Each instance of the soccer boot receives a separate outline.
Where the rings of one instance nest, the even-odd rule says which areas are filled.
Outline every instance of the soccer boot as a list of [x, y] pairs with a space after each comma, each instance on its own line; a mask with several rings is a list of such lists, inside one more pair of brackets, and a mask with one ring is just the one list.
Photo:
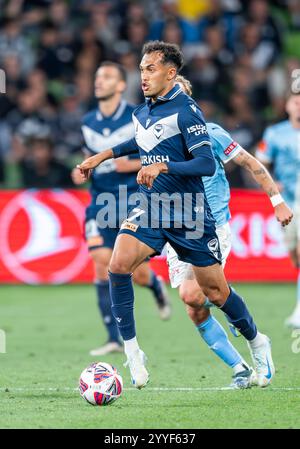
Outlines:
[[264, 340], [261, 345], [253, 349], [249, 343], [247, 342], [255, 368], [257, 376], [257, 385], [260, 387], [265, 387], [269, 385], [271, 381], [275, 374], [275, 369], [274, 364], [272, 359], [271, 348], [271, 341], [266, 335], [262, 335]]
[[297, 305], [291, 316], [287, 318], [285, 322], [286, 326], [296, 329], [300, 329], [300, 304], [298, 305]]
[[107, 343], [100, 347], [92, 350], [88, 353], [92, 356], [103, 356], [112, 353], [120, 353], [124, 352], [124, 348], [123, 347], [120, 343], [116, 342], [107, 342]]
[[159, 315], [161, 319], [162, 320], [166, 320], [170, 319], [172, 311], [171, 308], [171, 303], [167, 290], [165, 283], [162, 277], [161, 276], [157, 276], [158, 281], [160, 282], [162, 293], [162, 303], [157, 303], [157, 304], [159, 311]]
[[145, 367], [146, 360], [146, 356], [142, 350], [138, 349], [133, 353], [129, 356], [127, 356], [127, 360], [124, 365], [125, 367], [129, 366], [131, 377], [131, 381], [135, 388], [141, 389], [146, 386], [149, 380], [149, 376], [148, 372]]
[[231, 384], [230, 387], [234, 389], [247, 389], [254, 385], [257, 385], [257, 377], [255, 372], [252, 367], [251, 367], [244, 365], [245, 368], [246, 369], [235, 374], [232, 378], [233, 379]]

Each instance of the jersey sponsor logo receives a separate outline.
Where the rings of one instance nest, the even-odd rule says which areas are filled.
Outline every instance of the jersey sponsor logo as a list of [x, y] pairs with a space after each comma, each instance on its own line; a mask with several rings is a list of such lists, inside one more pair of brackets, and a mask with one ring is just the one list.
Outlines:
[[63, 191], [46, 190], [48, 191], [32, 191], [22, 192], [14, 197], [1, 212], [0, 223], [0, 243], [2, 260], [7, 269], [20, 281], [31, 284], [69, 282], [83, 270], [88, 261], [88, 254], [85, 243], [81, 237], [82, 221], [84, 210], [83, 204], [71, 193]]
[[133, 232], [136, 232], [139, 226], [127, 220], [126, 220], [122, 223], [121, 228], [122, 229], [129, 230]]
[[258, 144], [258, 151], [261, 152], [266, 152], [267, 148], [267, 143], [263, 140], [261, 140]]
[[145, 155], [141, 156], [141, 161], [142, 165], [147, 165], [155, 163], [167, 162], [171, 161], [170, 160], [168, 155], [150, 155], [148, 156]]
[[227, 157], [238, 145], [237, 142], [233, 141], [224, 151], [224, 153]]
[[196, 114], [197, 110], [197, 109], [195, 105], [193, 104], [189, 106], [191, 107], [191, 108]]
[[207, 134], [207, 129], [206, 125], [203, 125], [198, 124], [194, 125], [190, 126], [192, 127], [187, 128], [187, 131], [189, 134], [194, 133], [196, 137], [197, 136], [203, 134]]

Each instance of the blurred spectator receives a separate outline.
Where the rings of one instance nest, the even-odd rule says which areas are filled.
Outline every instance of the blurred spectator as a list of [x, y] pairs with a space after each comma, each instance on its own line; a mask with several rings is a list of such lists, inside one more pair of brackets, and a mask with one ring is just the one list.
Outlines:
[[141, 84], [140, 77], [140, 73], [138, 67], [138, 61], [137, 57], [135, 53], [131, 51], [127, 51], [119, 57], [120, 62], [124, 67], [126, 71], [127, 82], [126, 80], [127, 87], [125, 92], [123, 96], [128, 102], [134, 104], [138, 104], [143, 101], [142, 98]]
[[206, 121], [209, 122], [218, 122], [220, 121], [219, 112], [217, 105], [209, 96], [201, 95], [201, 97], [198, 101], [198, 103], [204, 115]]
[[71, 36], [66, 31], [63, 35], [59, 32], [59, 28], [51, 22], [46, 22], [43, 27], [41, 35], [41, 41], [39, 51], [38, 67], [46, 73], [47, 73], [48, 78], [53, 79], [58, 78], [63, 75], [67, 76], [72, 73], [73, 66], [75, 55], [73, 42]]
[[298, 0], [287, 0], [287, 4], [289, 12], [289, 21], [291, 29], [299, 31], [300, 29], [300, 4]]
[[24, 187], [29, 188], [54, 188], [59, 186], [65, 188], [70, 187], [73, 185], [71, 180], [70, 169], [60, 162], [55, 159], [53, 153], [53, 146], [52, 141], [48, 138], [33, 138], [26, 142], [28, 149], [26, 156], [19, 161], [19, 166]]
[[233, 55], [231, 51], [226, 47], [225, 36], [223, 28], [215, 26], [211, 26], [206, 29], [205, 36], [205, 41], [210, 50], [212, 58], [215, 64], [219, 66], [220, 70], [226, 69], [230, 65], [233, 63]]
[[209, 9], [207, 13], [198, 21], [198, 26], [199, 40], [204, 41], [207, 28], [212, 27], [219, 27], [225, 31], [225, 40], [226, 48], [232, 50], [236, 42], [241, 23], [241, 18], [234, 9], [225, 9], [222, 0], [210, 0], [209, 5]]
[[149, 40], [162, 39], [164, 27], [166, 22], [170, 21], [176, 21], [181, 31], [182, 35], [182, 39], [184, 43], [198, 42], [199, 38], [199, 35], [196, 24], [182, 17], [179, 13], [177, 0], [162, 0], [162, 14], [160, 18], [152, 23], [150, 29]]
[[57, 135], [57, 118], [54, 109], [47, 102], [43, 103], [41, 101], [38, 90], [27, 88], [19, 93], [17, 107], [8, 114], [6, 121], [13, 135], [12, 144], [12, 158], [17, 161], [23, 157], [26, 151], [25, 141], [32, 137], [41, 137], [52, 136], [54, 140]]
[[3, 65], [3, 59], [6, 55], [11, 54], [16, 54], [20, 62], [20, 69], [21, 75], [26, 75], [33, 67], [35, 61], [34, 54], [32, 50], [28, 44], [25, 38], [22, 34], [21, 22], [20, 18], [9, 18], [7, 17], [2, 20], [0, 36], [0, 61]]
[[96, 35], [97, 39], [108, 49], [113, 46], [118, 36], [117, 32], [118, 30], [114, 21], [109, 15], [109, 12], [111, 8], [111, 2], [106, 1], [99, 3], [95, 3], [92, 8], [91, 15], [91, 26]]
[[[65, 160], [68, 164], [81, 147], [80, 121], [85, 112], [95, 106], [93, 87], [95, 70], [103, 60], [116, 60], [124, 65], [128, 78], [125, 96], [128, 102], [137, 104], [143, 101], [139, 70], [140, 52], [145, 41], [149, 39], [162, 39], [182, 46], [186, 62], [183, 72], [193, 85], [193, 96], [200, 105], [207, 120], [221, 123], [248, 151], [260, 139], [262, 130], [268, 122], [283, 119], [285, 115], [285, 95], [292, 82], [292, 71], [300, 68], [300, 2], [296, 0], [192, 0], [71, 0], [0, 0], [0, 68], [6, 72], [6, 95], [0, 94], [0, 182], [3, 182], [3, 160], [35, 167], [34, 155], [52, 153], [50, 160]], [[231, 183], [236, 186], [253, 186], [252, 182], [241, 169], [229, 166]], [[50, 139], [54, 142], [51, 151], [33, 151], [27, 143], [30, 139]]]
[[6, 75], [6, 95], [0, 95], [0, 117], [6, 116], [13, 108], [16, 104], [19, 90], [25, 87], [25, 79], [21, 76], [21, 72], [20, 61], [18, 55], [14, 53], [7, 53], [3, 58], [2, 66], [4, 71]]
[[182, 30], [177, 20], [175, 19], [171, 19], [167, 20], [163, 28], [162, 33], [162, 40], [168, 42], [176, 44], [180, 46], [182, 46], [183, 42], [183, 35]]
[[141, 51], [144, 44], [147, 39], [148, 33], [148, 24], [146, 20], [144, 20], [134, 21], [130, 20], [126, 28], [126, 37], [130, 44], [132, 51], [134, 51], [139, 57], [141, 52]]
[[187, 65], [188, 77], [193, 86], [194, 98], [200, 98], [203, 93], [213, 99], [218, 100], [220, 92], [219, 88], [221, 84], [221, 74], [216, 64], [214, 63], [210, 49], [207, 45], [202, 44], [196, 47], [192, 58]]
[[253, 68], [256, 70], [263, 70], [269, 67], [275, 60], [278, 55], [276, 45], [271, 41], [262, 39], [262, 29], [260, 25], [254, 22], [247, 22], [241, 30], [240, 40], [236, 43], [235, 50], [239, 63]]
[[77, 93], [76, 86], [72, 85], [66, 85], [64, 95], [58, 117], [58, 138], [56, 150], [56, 155], [60, 160], [64, 159], [70, 155], [81, 150], [82, 146], [81, 120], [86, 110], [81, 107]]
[[260, 30], [260, 37], [262, 41], [267, 41], [272, 42], [276, 51], [281, 52], [282, 42], [279, 23], [274, 18], [271, 13], [270, 8], [270, 3], [266, 0], [253, 0], [249, 2], [248, 11], [249, 20], [253, 22], [259, 26]]

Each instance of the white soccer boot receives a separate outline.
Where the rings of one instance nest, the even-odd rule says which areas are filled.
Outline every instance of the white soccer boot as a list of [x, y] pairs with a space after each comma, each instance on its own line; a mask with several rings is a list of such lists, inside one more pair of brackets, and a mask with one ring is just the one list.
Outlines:
[[296, 329], [300, 329], [300, 304], [297, 304], [297, 305], [291, 316], [289, 317], [285, 320], [285, 324], [289, 327]]
[[245, 389], [250, 388], [254, 385], [257, 385], [257, 377], [256, 373], [253, 368], [248, 366], [248, 365], [243, 364], [245, 369], [235, 374], [232, 378], [233, 379], [231, 384], [230, 387], [234, 389]]
[[120, 353], [124, 352], [124, 349], [122, 345], [116, 342], [107, 342], [107, 343], [100, 347], [92, 350], [88, 353], [92, 356], [103, 356], [112, 353]]
[[129, 366], [131, 377], [131, 381], [135, 388], [141, 389], [146, 386], [149, 380], [149, 376], [148, 372], [145, 367], [145, 365], [147, 358], [142, 350], [139, 349], [135, 351], [129, 356], [127, 356], [127, 360], [124, 365], [125, 367]]
[[159, 314], [161, 320], [166, 320], [170, 319], [172, 313], [171, 304], [171, 303], [166, 286], [164, 281], [162, 277], [161, 276], [157, 276], [157, 278], [160, 283], [163, 294], [163, 304], [158, 304]]
[[271, 381], [275, 374], [275, 369], [274, 364], [272, 359], [271, 348], [271, 342], [269, 338], [265, 335], [261, 334], [262, 339], [262, 343], [256, 347], [252, 347], [248, 341], [247, 343], [250, 350], [252, 359], [254, 364], [257, 377], [257, 385], [260, 387], [265, 387], [269, 385]]

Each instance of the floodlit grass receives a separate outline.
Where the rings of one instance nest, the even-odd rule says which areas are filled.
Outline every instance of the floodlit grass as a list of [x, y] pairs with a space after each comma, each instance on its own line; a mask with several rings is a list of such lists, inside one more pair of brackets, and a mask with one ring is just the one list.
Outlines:
[[[125, 389], [121, 398], [112, 405], [105, 407], [93, 407], [83, 400], [76, 389], [80, 372], [94, 360], [88, 354], [89, 350], [105, 342], [105, 333], [98, 314], [93, 286], [56, 286], [50, 287], [0, 286], [0, 328], [6, 331], [7, 354], [0, 354], [0, 428], [147, 428], [300, 428], [300, 355], [292, 352], [292, 332], [283, 326], [284, 318], [292, 311], [296, 288], [291, 285], [243, 285], [235, 286], [247, 301], [261, 331], [268, 334], [272, 340], [274, 361], [278, 371], [271, 387], [264, 389], [254, 388], [242, 391], [220, 390], [230, 384], [232, 373], [205, 345], [185, 314], [185, 310], [175, 291], [171, 291], [173, 302], [173, 318], [167, 322], [160, 321], [154, 302], [148, 290], [136, 288], [136, 319], [139, 342], [149, 359], [150, 384], [140, 392], [131, 388], [128, 369], [123, 368], [124, 356], [120, 354], [106, 356], [102, 361], [114, 364], [123, 376]], [[246, 344], [242, 337], [237, 339], [229, 337], [250, 363], [250, 358]], [[221, 312], [214, 311], [215, 315], [227, 326]]]

